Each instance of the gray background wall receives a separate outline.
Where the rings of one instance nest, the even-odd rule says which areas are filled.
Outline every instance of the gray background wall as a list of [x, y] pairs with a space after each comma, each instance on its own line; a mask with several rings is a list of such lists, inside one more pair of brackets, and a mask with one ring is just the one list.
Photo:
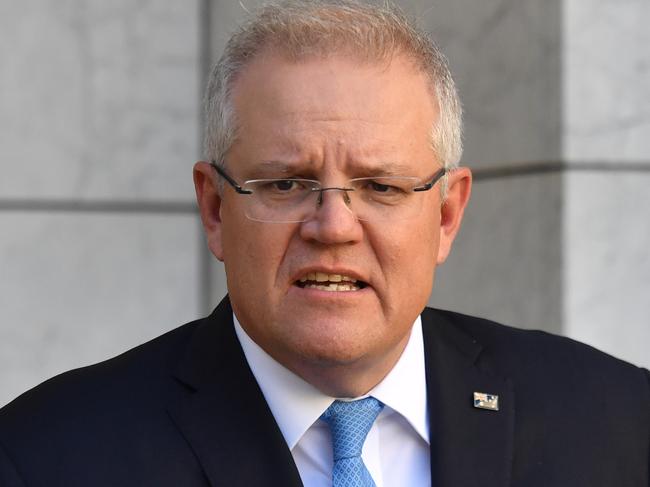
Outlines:
[[[30, 0], [22, 2], [1, 1], [0, 15], [0, 405], [57, 372], [105, 359], [205, 313], [226, 292], [221, 268], [206, 252], [193, 201], [190, 165], [200, 157], [200, 99], [206, 71], [242, 13], [239, 2], [210, 0], [168, 1]], [[650, 224], [650, 34], [643, 23], [650, 13], [647, 0], [403, 0], [401, 4], [431, 30], [449, 56], [467, 112], [465, 164], [474, 169], [476, 178], [473, 199], [451, 260], [440, 269], [431, 304], [530, 328], [539, 328], [572, 336], [634, 363], [650, 367]]]

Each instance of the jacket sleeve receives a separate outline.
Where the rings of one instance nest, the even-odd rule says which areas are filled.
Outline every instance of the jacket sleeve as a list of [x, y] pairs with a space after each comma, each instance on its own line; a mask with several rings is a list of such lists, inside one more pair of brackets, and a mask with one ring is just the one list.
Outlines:
[[14, 464], [9, 457], [1, 443], [0, 446], [0, 486], [5, 487], [27, 487], [26, 485], [20, 477]]

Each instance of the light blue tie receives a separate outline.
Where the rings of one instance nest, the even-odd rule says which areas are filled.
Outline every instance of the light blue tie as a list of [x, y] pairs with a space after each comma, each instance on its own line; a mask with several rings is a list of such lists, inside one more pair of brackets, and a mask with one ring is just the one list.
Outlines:
[[347, 402], [336, 400], [329, 407], [320, 417], [329, 425], [332, 436], [334, 463], [332, 481], [333, 487], [375, 487], [375, 483], [372, 478], [361, 458], [362, 448], [368, 433], [384, 405], [372, 396], [360, 400]]

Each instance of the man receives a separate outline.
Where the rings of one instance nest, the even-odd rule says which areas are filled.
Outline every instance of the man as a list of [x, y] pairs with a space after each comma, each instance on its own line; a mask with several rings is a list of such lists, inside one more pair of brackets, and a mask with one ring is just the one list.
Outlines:
[[294, 1], [263, 8], [229, 43], [211, 78], [207, 96], [207, 161], [197, 163], [193, 171], [198, 201], [210, 249], [225, 264], [229, 295], [209, 317], [187, 325], [109, 361], [59, 376], [15, 400], [0, 412], [0, 485], [9, 486], [377, 485], [382, 486], [647, 486], [650, 449], [650, 390], [648, 373], [575, 342], [543, 333], [517, 330], [455, 313], [425, 309], [437, 266], [448, 256], [470, 194], [470, 170], [456, 167], [460, 154], [460, 108], [445, 60], [432, 43], [391, 7], [374, 7], [350, 1]]

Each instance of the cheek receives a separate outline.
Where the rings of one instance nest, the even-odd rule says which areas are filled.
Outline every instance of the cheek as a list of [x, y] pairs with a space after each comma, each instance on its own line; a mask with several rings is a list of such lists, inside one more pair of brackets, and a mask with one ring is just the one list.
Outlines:
[[[240, 286], [246, 286], [247, 293], [257, 294], [268, 292], [268, 288], [274, 284], [284, 255], [286, 251], [287, 237], [278, 226], [245, 220], [237, 221], [237, 225], [231, 225], [231, 219], [224, 217], [224, 262], [229, 275], [237, 277]], [[259, 292], [255, 293], [256, 288]]]
[[391, 232], [382, 232], [381, 237], [383, 244], [377, 251], [384, 274], [388, 284], [388, 293], [395, 295], [399, 295], [399, 299], [411, 298], [421, 300], [418, 291], [422, 289], [422, 295], [427, 294], [433, 280], [438, 246], [438, 234], [434, 222], [429, 223], [418, 220], [418, 221], [398, 228], [393, 226]]
[[386, 262], [397, 268], [408, 268], [425, 266], [434, 263], [439, 243], [439, 231], [433, 223], [425, 222], [418, 220], [410, 224], [399, 227], [393, 226], [390, 231], [382, 232], [381, 238], [384, 243], [382, 252]]
[[426, 209], [423, 218], [419, 219], [417, 224], [413, 225], [413, 236], [414, 242], [418, 247], [417, 252], [423, 260], [423, 261], [429, 263], [433, 270], [436, 264], [440, 240], [440, 204], [439, 199], [433, 192], [428, 192], [427, 197], [424, 208]]

